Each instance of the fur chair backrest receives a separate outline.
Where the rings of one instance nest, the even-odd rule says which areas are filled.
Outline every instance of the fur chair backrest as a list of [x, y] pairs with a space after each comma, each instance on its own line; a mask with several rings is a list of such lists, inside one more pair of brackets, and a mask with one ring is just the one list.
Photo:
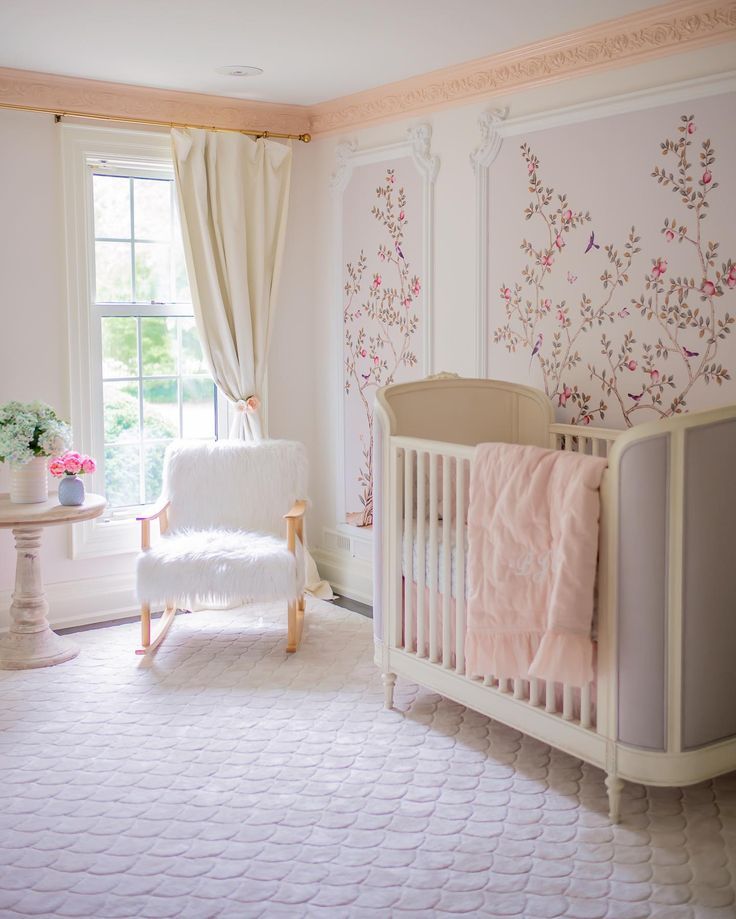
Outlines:
[[164, 464], [163, 495], [170, 501], [169, 520], [171, 530], [204, 529], [246, 530], [284, 537], [286, 526], [283, 518], [296, 500], [307, 499], [308, 466], [305, 449], [301, 443], [278, 440], [251, 442], [223, 440], [216, 442], [196, 442], [176, 441], [167, 448]]

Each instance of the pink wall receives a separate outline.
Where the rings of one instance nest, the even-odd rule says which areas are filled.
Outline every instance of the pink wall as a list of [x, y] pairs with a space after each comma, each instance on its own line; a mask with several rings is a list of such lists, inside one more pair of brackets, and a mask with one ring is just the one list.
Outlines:
[[491, 171], [489, 186], [489, 376], [537, 385], [553, 397], [560, 420], [623, 427], [680, 412], [736, 402], [736, 338], [731, 332], [736, 306], [736, 228], [732, 216], [736, 191], [736, 96], [729, 94], [562, 126], [506, 138]]

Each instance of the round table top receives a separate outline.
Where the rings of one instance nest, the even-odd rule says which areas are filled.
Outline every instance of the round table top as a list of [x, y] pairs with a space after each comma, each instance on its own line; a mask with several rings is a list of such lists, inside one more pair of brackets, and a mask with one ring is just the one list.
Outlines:
[[66, 506], [59, 504], [57, 494], [53, 492], [45, 502], [23, 504], [11, 503], [9, 494], [0, 494], [0, 528], [27, 526], [43, 526], [82, 521], [92, 519], [101, 515], [107, 503], [105, 497], [95, 494], [87, 493], [83, 504], [78, 506]]

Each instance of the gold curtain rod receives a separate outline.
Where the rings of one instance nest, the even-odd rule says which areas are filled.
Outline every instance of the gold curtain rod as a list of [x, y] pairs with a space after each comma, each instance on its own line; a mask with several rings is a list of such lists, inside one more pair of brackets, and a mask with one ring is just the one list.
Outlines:
[[294, 139], [308, 144], [311, 140], [310, 133], [295, 134], [266, 131], [258, 131], [216, 126], [212, 125], [191, 124], [142, 118], [108, 115], [60, 109], [47, 108], [0, 102], [0, 108], [41, 113], [54, 115], [57, 123], [64, 117], [100, 120], [121, 123], [147, 125], [174, 128], [190, 128], [235, 133], [262, 138]]

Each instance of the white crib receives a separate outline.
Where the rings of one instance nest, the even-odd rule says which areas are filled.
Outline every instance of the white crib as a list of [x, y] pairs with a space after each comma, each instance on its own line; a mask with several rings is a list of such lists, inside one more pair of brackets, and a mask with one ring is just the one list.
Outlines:
[[[618, 822], [623, 779], [651, 785], [684, 786], [736, 769], [736, 468], [736, 406], [684, 415], [622, 431], [555, 424], [553, 408], [544, 394], [532, 388], [490, 380], [462, 379], [445, 374], [425, 380], [387, 387], [378, 393], [376, 404], [374, 621], [376, 633], [376, 663], [382, 668], [387, 707], [392, 708], [395, 677], [402, 676], [606, 770], [611, 820]], [[585, 686], [546, 686], [542, 680], [511, 680], [504, 674], [468, 675], [464, 667], [466, 527], [469, 469], [476, 443], [491, 441], [531, 444], [609, 457], [602, 485], [598, 580], [596, 682]]]

